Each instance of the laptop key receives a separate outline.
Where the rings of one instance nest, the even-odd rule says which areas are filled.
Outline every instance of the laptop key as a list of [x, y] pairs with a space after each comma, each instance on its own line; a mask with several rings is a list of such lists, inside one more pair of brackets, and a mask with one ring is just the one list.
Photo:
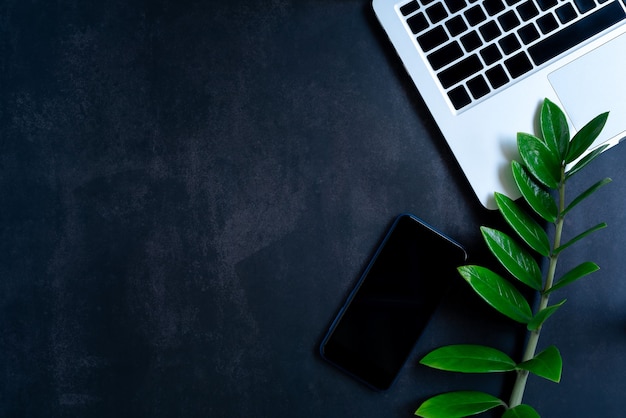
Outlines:
[[449, 38], [442, 26], [438, 26], [433, 29], [427, 32], [422, 35], [418, 36], [417, 40], [424, 52], [427, 52], [441, 45], [446, 42]]
[[503, 4], [502, 0], [484, 0], [483, 5], [486, 11], [489, 16], [493, 16], [497, 14], [505, 9], [505, 5]]
[[461, 16], [457, 16], [445, 22], [445, 24], [449, 31], [451, 36], [455, 36], [459, 35], [464, 32], [468, 29], [467, 25]]
[[471, 94], [474, 99], [478, 99], [486, 95], [490, 92], [490, 88], [485, 80], [482, 75], [478, 75], [467, 82], [467, 86]]
[[502, 55], [498, 48], [495, 44], [491, 44], [485, 48], [480, 51], [481, 56], [486, 65], [490, 65], [498, 61], [502, 58]]
[[618, 2], [614, 1], [580, 20], [560, 30], [529, 48], [528, 52], [535, 65], [540, 65], [558, 56], [564, 52], [619, 22], [626, 18], [626, 14]]
[[539, 28], [543, 34], [547, 34], [553, 31], [559, 27], [558, 23], [552, 14], [546, 14], [537, 20], [537, 24]]
[[464, 14], [470, 26], [475, 26], [484, 21], [486, 17], [480, 6], [476, 5], [468, 10]]
[[454, 41], [427, 56], [429, 62], [434, 70], [438, 70], [455, 61], [463, 56], [463, 51], [457, 42]]
[[491, 85], [493, 89], [497, 89], [503, 86], [509, 82], [509, 78], [504, 69], [501, 65], [498, 65], [486, 71], [485, 74]]
[[515, 79], [532, 70], [533, 66], [526, 54], [527, 53], [521, 52], [516, 55], [504, 61], [504, 63], [511, 76]]
[[407, 23], [409, 27], [414, 34], [417, 34], [423, 31], [429, 27], [429, 23], [423, 13], [419, 13], [414, 15], [407, 19]]
[[445, 0], [445, 2], [447, 6], [450, 13], [455, 13], [459, 11], [464, 9], [467, 5], [466, 1], [464, 0]]
[[523, 27], [518, 30], [518, 34], [522, 42], [526, 45], [540, 38], [540, 34], [532, 22]]
[[594, 8], [596, 7], [594, 0], [575, 0], [574, 2], [580, 13], [583, 14], [588, 12]]
[[400, 11], [403, 16], [407, 16], [416, 11], [419, 9], [419, 5], [416, 1], [412, 1], [399, 8], [401, 9], [400, 10]]
[[467, 52], [471, 52], [479, 48], [483, 45], [482, 41], [476, 31], [472, 31], [467, 34], [462, 36], [460, 40], [464, 47]]
[[542, 11], [545, 11], [554, 7], [558, 4], [558, 0], [536, 0], [536, 2], [539, 7]]
[[498, 21], [500, 24], [504, 32], [509, 32], [514, 28], [520, 25], [520, 21], [515, 14], [515, 12], [511, 10], [502, 15], [498, 17]]
[[501, 35], [501, 30], [494, 21], [490, 21], [480, 27], [479, 30], [485, 42], [489, 42]]
[[437, 23], [441, 21], [446, 18], [448, 14], [444, 7], [442, 3], [437, 3], [427, 9], [426, 8], [426, 13], [430, 19], [432, 23]]
[[516, 7], [521, 19], [526, 22], [539, 14], [538, 10], [531, 0], [527, 0], [527, 1]]
[[567, 23], [573, 20], [578, 16], [574, 8], [571, 4], [568, 3], [558, 8], [557, 8], [555, 12], [560, 22], [563, 24]]
[[448, 96], [454, 107], [458, 110], [466, 106], [471, 103], [471, 99], [465, 88], [461, 85], [452, 90], [448, 92]]
[[509, 55], [521, 48], [521, 45], [514, 34], [512, 33], [497, 41], [505, 55]]
[[475, 53], [444, 70], [437, 75], [443, 87], [448, 88], [466, 79], [472, 75], [483, 69], [483, 65], [479, 58]]

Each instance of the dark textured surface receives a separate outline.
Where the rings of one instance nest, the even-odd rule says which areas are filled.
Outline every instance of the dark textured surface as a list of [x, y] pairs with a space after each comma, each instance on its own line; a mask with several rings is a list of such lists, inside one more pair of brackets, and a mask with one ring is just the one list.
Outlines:
[[[457, 388], [504, 391], [507, 383], [491, 376], [454, 376], [417, 367], [417, 357], [445, 342], [491, 342], [512, 352], [516, 337], [508, 322], [493, 320], [460, 283], [441, 306], [393, 389], [376, 394], [321, 362], [316, 352], [320, 339], [389, 223], [399, 212], [411, 211], [465, 245], [474, 259], [483, 257], [477, 227], [497, 220], [478, 205], [375, 20], [367, 1], [75, 1], [0, 1], [0, 417], [208, 416], [213, 417], [409, 417], [426, 395]], [[612, 176], [616, 181], [572, 217], [569, 226], [607, 221], [610, 227], [571, 250], [569, 257], [596, 260], [604, 270], [564, 292], [570, 301], [545, 329], [541, 344], [557, 343], [566, 361], [563, 382], [559, 385], [532, 379], [526, 398], [547, 417], [622, 416], [626, 358], [626, 282], [624, 276], [626, 149], [619, 147], [604, 155], [589, 172], [590, 177]]]

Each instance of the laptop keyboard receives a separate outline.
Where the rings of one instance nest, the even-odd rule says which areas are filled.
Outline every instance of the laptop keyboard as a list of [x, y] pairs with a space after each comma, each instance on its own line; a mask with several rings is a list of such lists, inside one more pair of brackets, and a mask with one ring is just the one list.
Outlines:
[[454, 109], [459, 110], [520, 79], [542, 65], [626, 18], [626, 13], [620, 1], [626, 5], [626, 0], [413, 0], [401, 5], [399, 11], [409, 30], [415, 38]]

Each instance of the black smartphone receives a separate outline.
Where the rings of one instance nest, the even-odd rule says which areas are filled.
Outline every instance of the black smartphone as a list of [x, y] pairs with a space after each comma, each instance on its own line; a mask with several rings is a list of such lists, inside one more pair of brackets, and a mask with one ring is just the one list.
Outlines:
[[466, 253], [461, 245], [426, 224], [412, 214], [403, 214], [397, 217], [325, 336], [320, 347], [322, 357], [339, 368], [376, 390], [386, 390], [391, 386], [410, 354], [433, 312], [453, 279], [459, 275], [455, 269], [466, 261]]

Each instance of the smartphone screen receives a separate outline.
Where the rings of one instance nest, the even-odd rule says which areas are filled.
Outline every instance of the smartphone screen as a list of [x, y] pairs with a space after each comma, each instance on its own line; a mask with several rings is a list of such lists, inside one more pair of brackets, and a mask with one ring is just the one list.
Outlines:
[[396, 219], [352, 292], [333, 323], [321, 346], [322, 357], [374, 389], [385, 390], [391, 386], [408, 357], [433, 312], [452, 280], [459, 275], [455, 269], [464, 263], [466, 256], [464, 249], [457, 243], [446, 237], [410, 214], [403, 214]]

